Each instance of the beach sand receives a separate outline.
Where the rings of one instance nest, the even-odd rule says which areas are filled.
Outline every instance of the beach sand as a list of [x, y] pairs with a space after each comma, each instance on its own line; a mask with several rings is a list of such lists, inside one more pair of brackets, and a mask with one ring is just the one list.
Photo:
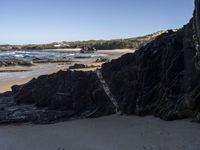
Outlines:
[[65, 63], [60, 64], [56, 63], [51, 64], [51, 63], [47, 64], [37, 64], [37, 66], [28, 67], [24, 67], [14, 66], [4, 68], [0, 68], [0, 71], [3, 70], [28, 70], [30, 71], [16, 72], [0, 72], [0, 89], [0, 93], [2, 93], [6, 91], [10, 91], [12, 86], [15, 85], [20, 85], [26, 83], [35, 77], [36, 78], [41, 75], [49, 74], [54, 73], [60, 70], [66, 70], [66, 69], [69, 64]]
[[189, 120], [182, 120], [170, 122], [166, 122], [154, 117], [120, 116], [114, 115], [101, 118], [91, 119], [86, 119], [60, 123], [48, 125], [22, 125], [16, 126], [12, 125], [4, 126], [0, 126], [0, 149], [3, 150], [199, 150], [200, 146], [200, 128], [199, 124], [195, 123], [190, 123]]
[[[10, 66], [12, 67], [1, 67], [0, 69], [0, 93], [11, 90], [11, 87], [14, 85], [20, 85], [26, 83], [35, 77], [36, 78], [41, 75], [50, 74], [57, 72], [60, 70], [67, 70], [69, 67], [70, 66], [75, 64], [76, 63], [84, 64], [89, 65], [96, 65], [94, 66], [102, 65], [102, 63], [97, 63], [93, 62], [97, 59], [93, 58], [86, 58], [80, 59], [82, 58], [75, 58], [72, 63], [54, 63], [40, 64], [36, 64], [36, 66], [28, 67]], [[107, 54], [110, 59], [116, 59], [125, 54], [134, 52], [134, 50], [128, 49], [119, 49], [115, 50], [100, 50], [95, 53], [102, 54]], [[72, 49], [74, 50], [68, 49], [57, 49], [52, 51], [78, 51], [81, 49]], [[84, 71], [91, 71], [97, 69], [95, 68], [85, 68], [83, 69], [77, 69], [75, 70]], [[25, 72], [1, 72], [1, 71], [5, 71], [7, 70], [11, 71], [14, 70], [28, 70]]]
[[63, 52], [61, 51], [65, 52], [63, 51], [68, 52], [77, 52], [81, 50], [81, 48], [72, 48], [74, 49], [70, 48], [66, 48], [62, 49], [63, 48], [60, 48], [56, 49], [44, 49], [41, 51], [56, 51], [61, 52], [59, 51]]
[[131, 53], [135, 52], [135, 50], [129, 49], [116, 49], [112, 50], [98, 50], [97, 53], [102, 54], [100, 53], [108, 54], [109, 55], [111, 59], [116, 59], [127, 53]]

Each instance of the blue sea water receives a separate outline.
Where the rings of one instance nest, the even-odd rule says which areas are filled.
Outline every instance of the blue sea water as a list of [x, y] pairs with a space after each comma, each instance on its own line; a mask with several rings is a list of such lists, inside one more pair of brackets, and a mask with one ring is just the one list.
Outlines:
[[40, 60], [53, 59], [63, 59], [84, 58], [91, 58], [95, 57], [106, 56], [105, 54], [87, 53], [83, 53], [71, 51], [55, 51], [51, 50], [47, 51], [38, 50], [26, 51], [18, 51], [13, 50], [11, 51], [0, 51], [0, 60], [23, 60], [30, 61], [38, 59]]

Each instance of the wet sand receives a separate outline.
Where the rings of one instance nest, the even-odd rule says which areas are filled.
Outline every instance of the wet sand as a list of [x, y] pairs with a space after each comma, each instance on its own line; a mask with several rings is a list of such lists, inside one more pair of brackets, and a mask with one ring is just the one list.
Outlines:
[[183, 120], [170, 122], [166, 122], [154, 117], [147, 117], [125, 116], [118, 116], [114, 115], [110, 116], [101, 118], [79, 120], [48, 125], [25, 125], [15, 126], [11, 125], [7, 126], [0, 126], [0, 149], [3, 150], [199, 150], [200, 144], [200, 128], [199, 124], [195, 123], [190, 123], [189, 120]]
[[[38, 64], [34, 65], [36, 66], [28, 67], [21, 67], [17, 66], [7, 67], [1, 67], [0, 70], [0, 93], [11, 90], [11, 87], [14, 85], [20, 85], [25, 83], [29, 81], [33, 78], [35, 77], [36, 78], [41, 75], [49, 74], [54, 73], [60, 70], [66, 70], [70, 67], [69, 66], [76, 64], [74, 63], [78, 63], [88, 65], [96, 65], [94, 66], [102, 65], [102, 63], [95, 63], [96, 58], [77, 58], [71, 61], [74, 61], [70, 63], [54, 63]], [[134, 50], [126, 49], [119, 49], [115, 50], [100, 50], [95, 53], [102, 54], [107, 54], [110, 59], [116, 59], [123, 55], [124, 54], [134, 52]], [[72, 49], [74, 50], [68, 49], [56, 49], [52, 51], [78, 51], [81, 49]], [[89, 71], [97, 69], [95, 68], [85, 68], [83, 69], [77, 69], [75, 70], [85, 71]], [[24, 70], [23, 72], [19, 72], [19, 70]], [[4, 72], [2, 71], [6, 71], [7, 70], [11, 72]], [[16, 70], [16, 72], [14, 72], [12, 71]]]
[[60, 64], [54, 63], [56, 64], [38, 64], [37, 66], [27, 67], [6, 67], [6, 69], [2, 68], [0, 68], [0, 70], [4, 69], [4, 70], [8, 69], [6, 70], [26, 70], [28, 71], [18, 72], [0, 72], [0, 93], [11, 90], [11, 87], [14, 85], [20, 85], [25, 83], [29, 81], [33, 78], [35, 77], [36, 78], [41, 75], [49, 74], [54, 73], [60, 70], [66, 70], [68, 64], [66, 63]]

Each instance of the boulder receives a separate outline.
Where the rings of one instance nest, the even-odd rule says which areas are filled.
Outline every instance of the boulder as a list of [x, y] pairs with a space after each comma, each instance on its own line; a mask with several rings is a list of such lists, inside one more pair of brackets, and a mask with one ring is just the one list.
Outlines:
[[83, 48], [82, 46], [80, 53], [93, 53], [97, 50], [95, 48], [84, 46]]
[[34, 79], [26, 84], [19, 86], [12, 86], [12, 94], [15, 100], [18, 105], [24, 104], [29, 105], [34, 105], [38, 108], [47, 108], [48, 110], [65, 111], [70, 112], [72, 118], [93, 117], [97, 117], [111, 114], [114, 112], [114, 108], [113, 104], [109, 101], [107, 96], [103, 89], [94, 72], [74, 72], [67, 70], [69, 71], [60, 71], [51, 75], [40, 76], [38, 79]]
[[101, 66], [97, 65], [92, 65], [78, 64], [74, 64], [73, 66], [69, 66], [69, 69], [78, 69], [91, 68], [97, 68]]
[[101, 57], [97, 58], [95, 62], [102, 62], [107, 63], [111, 61], [110, 58], [106, 57]]

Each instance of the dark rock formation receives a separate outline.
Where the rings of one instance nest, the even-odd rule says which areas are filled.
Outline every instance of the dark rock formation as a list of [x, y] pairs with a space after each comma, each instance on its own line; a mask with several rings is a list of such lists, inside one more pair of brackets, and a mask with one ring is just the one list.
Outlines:
[[[196, 117], [196, 120], [200, 120], [200, 71], [199, 66], [200, 40], [200, 19], [200, 11], [199, 13], [200, 0], [196, 0], [194, 16], [187, 25], [177, 31], [170, 30], [157, 37], [155, 40], [142, 47], [137, 51], [135, 53], [127, 54], [116, 60], [114, 60], [109, 63], [104, 64], [101, 70], [102, 74], [108, 85], [113, 96], [118, 103], [119, 111], [125, 114], [148, 115], [154, 115], [166, 120], [182, 119], [188, 117]], [[38, 109], [44, 109], [50, 111], [54, 111], [65, 112], [65, 116], [61, 117], [66, 118], [97, 117], [114, 113], [114, 106], [106, 94], [99, 80], [100, 80], [94, 72], [73, 72], [69, 71], [65, 72], [60, 71], [58, 73], [46, 76], [42, 76], [37, 79], [34, 79], [25, 85], [19, 86], [14, 86], [12, 89], [12, 96], [8, 96], [11, 100], [14, 96], [14, 101], [19, 105], [33, 105]], [[5, 116], [7, 109], [0, 113]], [[1, 121], [6, 120], [0, 115]], [[12, 120], [12, 116], [6, 115], [6, 116]], [[48, 115], [41, 115], [44, 119]], [[7, 114], [13, 113], [13, 110]]]
[[106, 57], [101, 57], [97, 58], [95, 62], [103, 62], [107, 63], [111, 61], [110, 58]]
[[4, 67], [15, 66], [26, 66], [29, 67], [34, 65], [31, 63], [32, 62], [21, 60], [3, 60], [5, 61], [1, 60], [0, 61], [0, 67]]
[[41, 59], [35, 58], [34, 60], [33, 58], [33, 63], [36, 64], [49, 63], [70, 63], [73, 61], [69, 58], [62, 58], [50, 59], [52, 58], [46, 59]]
[[190, 86], [194, 86], [195, 77], [194, 70], [194, 63], [191, 62], [195, 52], [191, 44], [192, 42], [192, 30], [190, 30], [190, 24], [183, 29], [177, 32], [169, 31], [159, 37], [154, 41], [143, 47], [138, 51], [133, 54], [128, 54], [117, 60], [115, 60], [110, 63], [103, 65], [102, 70], [103, 75], [107, 82], [110, 86], [112, 92], [115, 96], [119, 103], [122, 111], [126, 114], [149, 115], [153, 114], [162, 118], [162, 119], [169, 120], [177, 119], [185, 117], [189, 115], [187, 111], [193, 111], [187, 107], [189, 107], [188, 101], [189, 93], [193, 88]]
[[200, 4], [199, 6], [200, 1], [198, 0], [196, 0], [195, 3], [194, 19], [194, 36], [196, 43], [197, 59], [197, 69], [200, 69]]
[[196, 0], [195, 3], [195, 12], [194, 16], [195, 18], [194, 22], [195, 24], [194, 25], [196, 29], [195, 31], [198, 41], [199, 44], [200, 42], [200, 7], [199, 3], [200, 5], [200, 0]]
[[13, 98], [12, 99], [11, 93], [8, 92], [3, 94], [0, 97], [0, 124], [21, 123], [28, 123], [26, 122], [38, 123], [42, 124], [51, 123], [58, 121], [73, 117], [66, 111], [61, 111], [49, 110], [45, 108], [40, 109], [33, 105], [16, 105], [16, 103]]
[[[45, 108], [46, 112], [58, 111], [59, 112], [65, 112], [65, 119], [75, 118], [98, 117], [111, 114], [114, 112], [114, 107], [112, 103], [108, 99], [108, 98], [100, 84], [95, 73], [93, 72], [84, 72], [58, 71], [60, 72], [50, 75], [41, 76], [37, 79], [34, 79], [28, 83], [24, 85], [20, 86], [12, 86], [12, 95], [14, 96], [16, 104], [21, 105], [32, 105], [36, 106], [36, 108], [40, 109]], [[40, 122], [40, 119], [35, 121]], [[48, 119], [46, 121], [48, 124]]]
[[83, 47], [82, 48], [80, 52], [81, 53], [93, 53], [97, 50], [94, 48], [85, 46]]
[[97, 65], [91, 65], [79, 64], [75, 64], [71, 66], [69, 66], [69, 69], [78, 69], [91, 68], [98, 68], [101, 66]]
[[[166, 120], [170, 120], [179, 119], [187, 117], [195, 117], [200, 109], [200, 73], [198, 68], [196, 68], [196, 58], [198, 58], [199, 44], [199, 19], [200, 15], [199, 11], [200, 1], [196, 0], [195, 16], [193, 17], [189, 23], [177, 32], [169, 31], [156, 38], [156, 39], [140, 49], [133, 54], [128, 54], [117, 60], [115, 60], [110, 63], [103, 65], [102, 72], [113, 93], [118, 101], [122, 111], [126, 114], [149, 115], [154, 115]], [[195, 35], [197, 39], [194, 39]]]

